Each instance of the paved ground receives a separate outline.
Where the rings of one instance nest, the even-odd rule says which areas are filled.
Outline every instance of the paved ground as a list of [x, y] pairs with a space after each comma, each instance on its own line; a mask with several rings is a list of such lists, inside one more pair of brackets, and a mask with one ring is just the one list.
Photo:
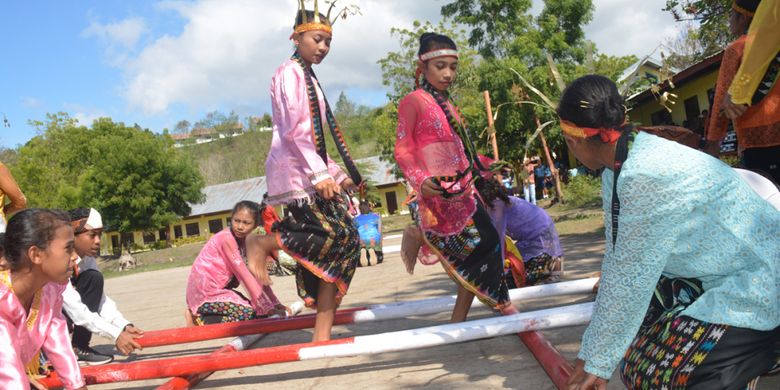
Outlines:
[[[343, 389], [347, 387], [381, 389], [416, 388], [451, 389], [554, 389], [552, 383], [538, 364], [515, 335], [428, 349], [366, 356], [287, 363], [218, 372], [202, 383], [198, 388], [229, 389]], [[188, 268], [176, 268], [109, 279], [106, 288], [128, 319], [144, 329], [162, 329], [183, 326], [184, 296]], [[454, 294], [457, 290], [440, 266], [418, 266], [413, 276], [407, 275], [396, 251], [387, 255], [383, 265], [358, 268], [349, 293], [343, 301], [343, 308], [426, 298]], [[599, 268], [604, 236], [586, 234], [569, 236], [562, 239], [566, 257], [566, 279], [576, 279], [588, 276]], [[449, 320], [449, 312], [436, 315], [362, 324], [334, 327], [334, 338], [370, 334], [442, 324]], [[127, 360], [139, 360], [207, 353], [230, 340], [222, 340], [145, 350]], [[569, 359], [574, 359], [584, 327], [544, 331], [545, 336]], [[311, 341], [310, 331], [293, 331], [268, 335], [255, 346], [264, 347]], [[592, 300], [593, 296], [571, 296], [520, 303], [520, 310], [528, 310]], [[276, 277], [273, 289], [282, 301], [289, 304], [297, 299], [293, 277]], [[165, 381], [155, 380], [96, 386], [90, 389], [149, 389]], [[471, 319], [493, 315], [487, 308], [472, 309]], [[390, 251], [400, 243], [400, 237], [389, 237], [384, 245]], [[101, 344], [98, 349], [108, 350], [112, 348], [108, 340], [97, 338], [94, 343]], [[622, 389], [618, 378], [614, 376], [609, 389]], [[780, 381], [776, 380], [761, 387], [767, 389], [780, 387]]]

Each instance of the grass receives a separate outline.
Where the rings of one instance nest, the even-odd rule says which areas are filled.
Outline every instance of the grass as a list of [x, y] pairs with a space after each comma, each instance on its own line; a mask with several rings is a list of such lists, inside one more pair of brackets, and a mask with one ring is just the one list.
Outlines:
[[401, 215], [397, 214], [382, 218], [382, 234], [397, 233], [402, 232], [407, 225], [412, 222], [410, 214]]
[[556, 228], [560, 236], [576, 234], [581, 234], [594, 233], [603, 234], [604, 229], [603, 216], [603, 211], [600, 205], [593, 205], [585, 207], [574, 208], [569, 205], [556, 204], [549, 207], [549, 201], [539, 201], [539, 206], [544, 207], [555, 223]]
[[121, 276], [137, 273], [178, 267], [191, 266], [201, 249], [206, 243], [195, 243], [173, 248], [169, 248], [133, 254], [139, 264], [135, 268], [124, 271], [118, 271], [119, 262], [115, 259], [104, 261], [100, 263], [101, 270], [106, 278]]

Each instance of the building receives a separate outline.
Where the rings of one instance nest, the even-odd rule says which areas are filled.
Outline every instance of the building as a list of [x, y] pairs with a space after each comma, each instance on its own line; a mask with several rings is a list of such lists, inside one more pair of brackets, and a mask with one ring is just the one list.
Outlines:
[[[670, 111], [660, 104], [658, 96], [649, 89], [635, 94], [628, 99], [630, 121], [650, 125], [672, 124], [685, 127], [702, 135], [704, 134], [705, 119], [709, 114], [713, 99], [720, 65], [723, 53], [719, 52], [675, 74], [672, 79], [675, 88], [671, 88], [667, 80], [661, 84], [659, 94], [667, 92], [677, 95], [671, 99], [675, 104], [668, 104]], [[732, 132], [721, 148], [724, 153], [736, 150], [735, 139]], [[727, 142], [730, 138], [734, 142]]]
[[[125, 244], [139, 250], [146, 248], [165, 247], [168, 241], [175, 243], [203, 241], [229, 224], [233, 206], [241, 200], [251, 200], [260, 202], [267, 191], [266, 176], [253, 178], [205, 187], [203, 191], [206, 199], [202, 204], [191, 204], [191, 214], [159, 231], [145, 232], [139, 231], [121, 234], [112, 230], [104, 232], [101, 253], [105, 255], [119, 253], [120, 237]], [[400, 205], [408, 195], [404, 181], [395, 177], [392, 171], [392, 165], [376, 156], [354, 161], [381, 201], [380, 211], [383, 216], [396, 213], [407, 214], [408, 210]], [[284, 211], [280, 207], [279, 214]]]

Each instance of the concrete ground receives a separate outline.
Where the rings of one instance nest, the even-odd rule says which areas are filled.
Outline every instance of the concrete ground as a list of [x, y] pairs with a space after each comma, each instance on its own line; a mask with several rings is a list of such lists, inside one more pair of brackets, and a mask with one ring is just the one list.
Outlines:
[[[419, 350], [364, 356], [285, 363], [218, 372], [203, 382], [197, 388], [226, 389], [342, 389], [346, 388], [397, 389], [415, 388], [450, 389], [554, 389], [553, 384], [516, 335], [489, 339]], [[400, 236], [388, 236], [384, 243], [386, 252], [384, 264], [358, 268], [342, 308], [420, 299], [455, 294], [457, 288], [440, 266], [417, 266], [413, 277], [406, 273], [398, 252]], [[189, 268], [185, 267], [135, 274], [108, 280], [105, 288], [128, 319], [146, 331], [184, 326], [184, 294]], [[599, 269], [604, 244], [602, 235], [581, 234], [562, 237], [562, 241], [566, 255], [565, 280], [585, 278]], [[449, 311], [436, 315], [333, 327], [333, 338], [357, 336], [443, 324], [449, 319]], [[133, 361], [207, 353], [227, 343], [229, 338], [205, 342], [148, 349], [122, 360]], [[544, 335], [569, 359], [575, 359], [584, 327], [577, 327], [543, 331]], [[267, 347], [311, 341], [311, 334], [308, 329], [267, 335], [254, 346]], [[519, 309], [523, 311], [593, 300], [593, 295], [543, 299], [520, 303]], [[294, 276], [274, 277], [273, 289], [283, 303], [289, 304], [297, 300]], [[91, 389], [149, 389], [166, 381], [161, 379], [92, 386]], [[473, 308], [469, 319], [483, 318], [494, 315], [488, 308]], [[99, 350], [108, 351], [114, 347], [108, 340], [97, 337], [93, 342]], [[780, 378], [774, 377], [772, 381], [765, 381], [760, 388], [780, 388]], [[614, 376], [610, 382], [609, 389], [623, 389], [618, 377]]]

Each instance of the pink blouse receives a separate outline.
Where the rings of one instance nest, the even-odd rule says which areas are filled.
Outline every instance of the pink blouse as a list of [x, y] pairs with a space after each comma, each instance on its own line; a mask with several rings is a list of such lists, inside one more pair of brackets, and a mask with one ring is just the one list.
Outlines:
[[261, 286], [246, 266], [240, 253], [236, 242], [231, 233], [230, 228], [226, 228], [212, 237], [203, 248], [193, 264], [188, 280], [186, 295], [187, 304], [192, 313], [196, 313], [198, 308], [206, 302], [230, 302], [240, 305], [246, 305], [246, 301], [235, 292], [225, 288], [231, 280], [235, 276], [248, 292], [251, 304], [258, 315], [264, 315], [271, 311], [279, 302], [270, 286]]
[[[431, 95], [419, 88], [399, 101], [398, 120], [395, 154], [396, 161], [413, 189], [419, 193], [419, 213], [423, 230], [441, 235], [452, 235], [460, 232], [477, 209], [473, 186], [469, 184], [470, 174], [455, 183], [449, 192], [456, 192], [466, 186], [466, 190], [460, 195], [447, 199], [440, 196], [430, 197], [422, 196], [421, 185], [427, 179], [433, 176], [450, 176], [466, 169], [469, 165], [462, 142], [457, 134], [451, 130], [445, 114]], [[441, 183], [446, 188], [453, 183]], [[450, 107], [451, 112], [455, 113], [454, 107]]]
[[[305, 77], [302, 69], [298, 63], [290, 59], [286, 61], [277, 69], [272, 81], [270, 90], [273, 112], [273, 134], [271, 147], [266, 162], [266, 172], [268, 191], [267, 204], [287, 204], [298, 201], [309, 201], [311, 196], [315, 194], [314, 185], [329, 178], [333, 179], [340, 184], [347, 177], [338, 165], [329, 157], [327, 163], [317, 154], [315, 145]], [[319, 102], [324, 132], [329, 132], [325, 116], [326, 109], [322, 91], [318, 83], [314, 80]]]
[[0, 347], [0, 389], [29, 389], [29, 382], [25, 368], [37, 355], [38, 351], [43, 350], [67, 389], [73, 389], [85, 386], [76, 357], [72, 349], [66, 323], [62, 311], [64, 284], [48, 283], [36, 294], [28, 316], [27, 312], [12, 290], [11, 285], [10, 272], [4, 270], [0, 275]]

